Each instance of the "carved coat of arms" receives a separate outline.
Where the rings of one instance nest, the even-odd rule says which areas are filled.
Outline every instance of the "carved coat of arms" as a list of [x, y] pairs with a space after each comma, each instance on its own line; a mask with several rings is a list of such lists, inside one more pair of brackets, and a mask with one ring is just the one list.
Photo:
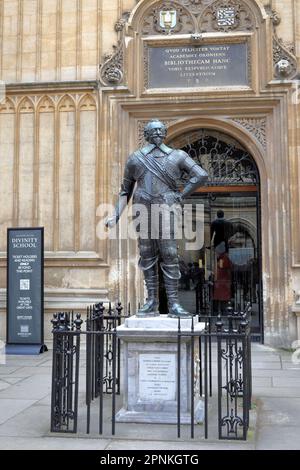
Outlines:
[[177, 11], [175, 10], [162, 10], [161, 12], [160, 10], [159, 21], [160, 27], [166, 30], [170, 30], [174, 28], [176, 26], [177, 22]]

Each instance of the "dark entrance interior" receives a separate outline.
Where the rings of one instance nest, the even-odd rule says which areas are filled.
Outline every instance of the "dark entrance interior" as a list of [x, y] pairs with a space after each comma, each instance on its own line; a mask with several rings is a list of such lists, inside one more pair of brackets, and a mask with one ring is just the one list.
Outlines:
[[180, 301], [188, 311], [204, 314], [226, 314], [226, 308], [230, 300], [234, 309], [243, 309], [247, 302], [252, 303], [252, 332], [257, 340], [263, 341], [263, 317], [261, 295], [261, 285], [260, 203], [259, 176], [257, 167], [251, 155], [239, 142], [227, 135], [213, 130], [202, 129], [181, 135], [168, 144], [173, 147], [181, 148], [185, 151], [209, 173], [209, 180], [205, 187], [201, 188], [186, 201], [190, 206], [190, 220], [183, 217], [183, 224], [188, 220], [195, 232], [202, 231], [202, 240], [200, 245], [193, 249], [186, 244], [188, 240], [184, 238], [178, 241], [181, 273], [180, 288]]

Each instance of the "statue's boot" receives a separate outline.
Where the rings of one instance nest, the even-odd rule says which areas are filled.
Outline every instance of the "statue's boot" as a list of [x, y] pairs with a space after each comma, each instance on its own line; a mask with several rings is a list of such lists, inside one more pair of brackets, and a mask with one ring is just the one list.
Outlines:
[[159, 284], [158, 269], [157, 264], [150, 268], [143, 271], [148, 295], [146, 303], [138, 310], [137, 317], [146, 317], [159, 316], [159, 311], [158, 306], [159, 308], [158, 292]]
[[178, 296], [178, 288], [179, 290], [178, 282], [180, 275], [179, 267], [177, 264], [171, 265], [161, 264], [162, 270], [164, 274], [164, 280], [165, 286], [168, 302], [168, 311], [169, 309], [168, 317], [175, 318], [188, 318], [192, 315], [184, 309], [179, 303]]

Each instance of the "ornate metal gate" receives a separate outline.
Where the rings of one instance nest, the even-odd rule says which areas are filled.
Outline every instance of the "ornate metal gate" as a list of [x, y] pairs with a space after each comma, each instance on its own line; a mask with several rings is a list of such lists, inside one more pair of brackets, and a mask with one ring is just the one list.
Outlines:
[[[250, 153], [235, 139], [221, 132], [208, 129], [200, 129], [181, 134], [169, 143], [172, 147], [180, 148], [186, 152], [200, 165], [206, 170], [209, 176], [206, 186], [202, 188], [189, 199], [192, 204], [203, 204], [205, 213], [205, 245], [203, 249], [192, 255], [182, 252], [183, 279], [181, 287], [182, 299], [187, 298], [186, 290], [195, 290], [194, 303], [186, 301], [186, 307], [199, 313], [219, 314], [226, 310], [224, 293], [224, 283], [219, 280], [221, 276], [226, 274], [225, 269], [220, 268], [218, 261], [225, 264], [231, 272], [227, 272], [227, 280], [228, 292], [226, 296], [226, 302], [231, 301], [237, 310], [244, 309], [247, 303], [251, 302], [254, 317], [252, 324], [252, 332], [258, 340], [263, 340], [261, 263], [260, 220], [260, 182], [258, 168]], [[220, 256], [212, 239], [213, 227], [220, 225], [220, 220], [224, 221], [231, 232], [226, 239], [226, 246], [224, 250], [224, 256]], [[223, 289], [223, 293], [220, 293], [220, 285]]]

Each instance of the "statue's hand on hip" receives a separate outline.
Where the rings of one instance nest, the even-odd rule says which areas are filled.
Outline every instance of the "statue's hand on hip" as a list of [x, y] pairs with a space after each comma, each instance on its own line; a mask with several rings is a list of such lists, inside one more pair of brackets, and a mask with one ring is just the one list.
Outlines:
[[117, 226], [118, 220], [117, 216], [112, 216], [114, 217], [108, 217], [106, 218], [104, 223], [106, 228], [113, 228], [116, 224]]

